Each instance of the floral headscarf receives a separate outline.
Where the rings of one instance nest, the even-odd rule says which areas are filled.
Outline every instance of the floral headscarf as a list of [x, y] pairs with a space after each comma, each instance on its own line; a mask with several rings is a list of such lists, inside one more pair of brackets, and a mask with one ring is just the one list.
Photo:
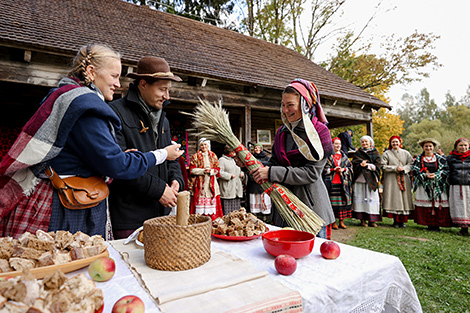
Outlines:
[[[301, 79], [295, 79], [288, 85], [298, 91], [300, 95], [302, 118], [308, 139], [311, 145], [318, 155], [319, 160], [323, 159], [325, 154], [331, 154], [333, 150], [330, 133], [327, 127], [328, 122], [320, 104], [320, 98], [318, 90], [312, 82]], [[282, 111], [282, 106], [281, 108], [281, 116], [284, 124], [291, 133], [295, 142], [299, 148], [300, 153], [307, 159], [311, 161], [317, 161], [310, 150], [309, 145], [294, 132], [286, 116]]]

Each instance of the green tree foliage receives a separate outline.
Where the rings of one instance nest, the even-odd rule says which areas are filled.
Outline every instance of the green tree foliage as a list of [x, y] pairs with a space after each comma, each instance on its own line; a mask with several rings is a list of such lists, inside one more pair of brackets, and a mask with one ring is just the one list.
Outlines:
[[425, 87], [416, 98], [408, 94], [403, 95], [402, 98], [404, 105], [402, 103], [402, 108], [398, 108], [397, 112], [401, 117], [404, 121], [404, 125], [405, 129], [404, 135], [407, 135], [410, 130], [410, 126], [415, 123], [417, 123], [425, 119], [432, 120], [440, 118], [443, 113], [438, 107], [434, 99], [431, 99], [429, 93]]
[[246, 0], [248, 12], [248, 17], [242, 20], [242, 24], [244, 28], [251, 36], [262, 39], [266, 41], [286, 46], [290, 45], [292, 38], [291, 36], [292, 30], [289, 26], [290, 23], [296, 16], [295, 12], [301, 11], [299, 4], [306, 0], [273, 0], [269, 1], [257, 0]]
[[230, 24], [226, 25], [226, 17], [233, 13], [236, 0], [159, 0], [125, 0], [125, 1], [141, 5], [147, 5], [155, 9], [165, 12], [186, 17], [192, 19], [200, 21], [229, 29], [236, 30], [236, 25]]
[[412, 154], [421, 153], [421, 147], [417, 144], [420, 139], [431, 137], [440, 142], [441, 146], [447, 154], [453, 149], [454, 142], [459, 138], [463, 137], [470, 138], [470, 107], [462, 104], [456, 104], [443, 109], [439, 114], [443, 117], [433, 119], [425, 118], [412, 124], [407, 130], [404, 136], [405, 142], [407, 147]]

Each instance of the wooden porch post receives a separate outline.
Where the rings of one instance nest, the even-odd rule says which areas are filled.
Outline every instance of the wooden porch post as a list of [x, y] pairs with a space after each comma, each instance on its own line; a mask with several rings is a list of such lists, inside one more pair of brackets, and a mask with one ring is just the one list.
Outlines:
[[251, 106], [247, 105], [245, 107], [244, 114], [245, 112], [244, 119], [245, 124], [244, 127], [244, 144], [248, 149], [248, 142], [251, 142]]
[[371, 119], [370, 121], [369, 121], [366, 123], [367, 133], [369, 136], [373, 138], [373, 124]]

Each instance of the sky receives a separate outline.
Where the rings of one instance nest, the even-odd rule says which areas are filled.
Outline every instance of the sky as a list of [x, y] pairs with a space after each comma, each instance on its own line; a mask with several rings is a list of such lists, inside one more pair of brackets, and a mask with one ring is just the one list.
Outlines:
[[[383, 0], [377, 16], [363, 35], [364, 39], [372, 39], [380, 41], [382, 37], [393, 34], [397, 37], [406, 37], [410, 35], [416, 30], [420, 33], [432, 33], [441, 37], [435, 43], [433, 54], [437, 56], [438, 62], [444, 66], [434, 71], [430, 71], [430, 77], [408, 85], [394, 86], [387, 95], [390, 99], [390, 104], [395, 108], [401, 101], [402, 94], [407, 93], [414, 96], [418, 95], [423, 88], [427, 88], [431, 97], [439, 105], [445, 101], [445, 94], [449, 91], [458, 100], [464, 96], [470, 83], [470, 29], [470, 0], [449, 0], [445, 1], [429, 0]], [[344, 7], [344, 13], [340, 21], [359, 31], [375, 11], [377, 0], [347, 0]], [[314, 59], [320, 61], [325, 59], [335, 40], [331, 40], [318, 49]]]

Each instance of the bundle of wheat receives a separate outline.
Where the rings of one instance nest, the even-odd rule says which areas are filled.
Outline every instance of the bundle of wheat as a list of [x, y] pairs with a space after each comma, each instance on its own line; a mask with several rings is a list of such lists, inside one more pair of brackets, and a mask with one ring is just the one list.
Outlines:
[[[194, 113], [184, 113], [193, 117], [192, 126], [198, 130], [198, 136], [226, 144], [236, 151], [238, 158], [243, 161], [246, 167], [250, 170], [263, 166], [240, 142], [231, 130], [228, 114], [222, 107], [221, 102], [212, 104], [204, 100], [200, 100], [200, 104], [195, 107]], [[288, 189], [280, 184], [265, 181], [260, 184], [268, 194], [269, 194], [281, 215], [288, 224], [295, 229], [310, 232], [316, 234], [319, 232], [324, 222], [317, 214], [310, 209], [296, 196]]]

